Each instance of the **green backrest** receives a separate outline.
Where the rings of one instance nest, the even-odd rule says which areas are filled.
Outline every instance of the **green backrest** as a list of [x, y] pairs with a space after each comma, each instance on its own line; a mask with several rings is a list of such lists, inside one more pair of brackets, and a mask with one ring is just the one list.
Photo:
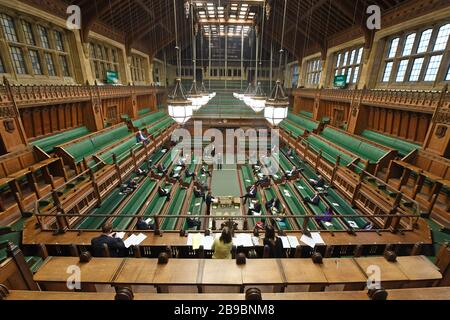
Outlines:
[[308, 118], [312, 118], [313, 117], [313, 113], [311, 112], [304, 111], [300, 111], [299, 113], [300, 115]]
[[367, 139], [372, 140], [378, 143], [386, 146], [395, 150], [398, 150], [400, 155], [405, 156], [412, 151], [420, 148], [420, 145], [403, 140], [402, 139], [393, 137], [369, 130], [365, 130], [360, 134]]
[[138, 110], [138, 116], [142, 116], [150, 112], [151, 112], [150, 108], [146, 108]]
[[86, 139], [75, 144], [67, 146], [65, 149], [69, 154], [73, 156], [76, 162], [80, 161], [85, 157], [94, 153], [95, 149], [95, 147], [91, 139]]
[[155, 112], [144, 117], [133, 121], [132, 123], [134, 127], [141, 129], [157, 121], [165, 116], [165, 113], [163, 112]]
[[85, 135], [89, 134], [89, 130], [85, 127], [80, 127], [60, 133], [35, 141], [30, 144], [40, 147], [43, 151], [48, 152], [52, 152], [55, 147], [63, 144], [70, 141], [81, 137]]
[[312, 132], [314, 130], [318, 128], [318, 123], [315, 122], [309, 119], [290, 113], [288, 115], [288, 119], [305, 129]]

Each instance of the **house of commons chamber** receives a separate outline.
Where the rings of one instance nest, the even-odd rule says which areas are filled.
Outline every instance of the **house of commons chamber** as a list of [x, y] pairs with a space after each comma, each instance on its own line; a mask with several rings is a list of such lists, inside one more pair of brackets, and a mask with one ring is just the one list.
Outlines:
[[[353, 300], [450, 300], [450, 0], [0, 0], [0, 302], [0, 306], [12, 300], [161, 300], [220, 301]], [[188, 308], [177, 314], [191, 315], [202, 309]]]

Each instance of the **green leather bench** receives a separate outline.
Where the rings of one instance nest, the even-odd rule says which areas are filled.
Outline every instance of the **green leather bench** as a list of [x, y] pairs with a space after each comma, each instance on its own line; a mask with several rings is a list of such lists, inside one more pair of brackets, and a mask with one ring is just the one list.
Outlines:
[[74, 159], [76, 163], [82, 162], [83, 158], [91, 156], [94, 154], [99, 152], [114, 143], [121, 140], [130, 134], [126, 125], [123, 125], [116, 128], [81, 141], [74, 144], [69, 145], [64, 148], [66, 152], [70, 154]]
[[361, 134], [363, 137], [370, 140], [385, 146], [398, 151], [401, 156], [403, 157], [407, 155], [413, 151], [421, 148], [421, 146], [417, 144], [413, 143], [397, 138], [369, 130], [364, 130]]
[[304, 136], [303, 135], [305, 131], [299, 127], [294, 125], [290, 122], [285, 120], [286, 121], [281, 122], [280, 127], [284, 130], [290, 134], [296, 139], [300, 136]]
[[[186, 197], [187, 191], [186, 189], [179, 188], [175, 193], [174, 197], [171, 200], [166, 216], [171, 216], [171, 217], [180, 215], [182, 207], [183, 207], [184, 201]], [[160, 228], [163, 230], [175, 230], [177, 222], [178, 219], [174, 218], [165, 218]]]
[[166, 116], [168, 116], [163, 112], [155, 112], [136, 120], [132, 121], [133, 128], [134, 127], [140, 129], [142, 129], [150, 125]]
[[[241, 179], [242, 185], [245, 189], [244, 192], [251, 186], [255, 183], [255, 178], [254, 178], [252, 169], [250, 165], [242, 165], [241, 170]], [[265, 215], [267, 214], [265, 208], [264, 203], [262, 203], [262, 198], [259, 192], [257, 194], [257, 199], [260, 203], [262, 207], [261, 215]], [[256, 217], [250, 220], [253, 222], [253, 227], [256, 223], [261, 221], [261, 218]]]
[[80, 127], [70, 130], [66, 131], [47, 137], [37, 140], [31, 143], [32, 145], [40, 148], [47, 153], [51, 153], [56, 146], [61, 145], [89, 134], [91, 132], [87, 128], [83, 126], [84, 127]]
[[[197, 161], [195, 157], [193, 157], [192, 156], [190, 165], [188, 166], [186, 170], [192, 173], [195, 171], [195, 168], [197, 164]], [[182, 180], [184, 185], [190, 185], [193, 180], [193, 177], [186, 177], [185, 174]]]
[[296, 115], [292, 113], [289, 113], [287, 119], [291, 121], [298, 126], [311, 132], [312, 132], [318, 128], [319, 124], [316, 122], [312, 120], [305, 118], [301, 116]]
[[[310, 198], [314, 196], [314, 191], [310, 185], [303, 179], [296, 181], [295, 185], [298, 191], [302, 197], [304, 199], [308, 197]], [[340, 230], [344, 230], [343, 226], [338, 219], [332, 219], [329, 223], [323, 222], [317, 222], [321, 225], [327, 230], [337, 231]], [[316, 215], [320, 215], [324, 214], [327, 209], [326, 204], [321, 200], [318, 205], [314, 205], [310, 203], [307, 204], [311, 211]]]
[[115, 154], [118, 162], [120, 162], [130, 156], [130, 151], [133, 150], [137, 150], [141, 148], [142, 148], [143, 144], [141, 143], [137, 144], [136, 142], [136, 138], [135, 137], [131, 137], [131, 138], [109, 150], [98, 157], [103, 161], [108, 164], [113, 164], [114, 162], [112, 156], [114, 154]]
[[[121, 214], [125, 215], [137, 215], [144, 204], [156, 186], [157, 182], [147, 177], [141, 186], [141, 187], [136, 190], [125, 206], [121, 209]], [[134, 218], [130, 217], [122, 217], [116, 217], [113, 222], [113, 228], [117, 230], [123, 230], [127, 229], [127, 228]]]
[[[188, 211], [186, 214], [192, 216], [201, 215], [203, 206], [204, 204], [203, 198], [197, 198], [193, 193], [192, 195], [189, 206]], [[195, 229], [197, 228], [189, 228], [188, 224], [186, 219], [183, 226], [183, 230], [188, 230]]]
[[313, 117], [313, 113], [311, 112], [304, 111], [300, 111], [299, 114], [304, 117], [312, 119]]
[[146, 116], [145, 115], [151, 112], [150, 108], [144, 108], [139, 110], [138, 111], [137, 113], [138, 117]]
[[309, 142], [310, 146], [314, 151], [319, 152], [321, 149], [323, 158], [324, 158], [331, 163], [335, 163], [338, 156], [342, 157], [340, 163], [346, 166], [354, 160], [346, 154], [341, 153], [339, 150], [333, 147], [324, 141], [314, 136], [310, 135], [306, 140]]
[[[308, 213], [304, 205], [300, 201], [288, 183], [285, 185], [279, 185], [279, 190], [290, 210], [291, 214], [296, 215], [307, 215]], [[309, 230], [318, 230], [314, 223], [310, 218], [307, 225]], [[297, 217], [296, 220], [299, 226], [302, 227], [304, 222], [304, 218]]]
[[349, 151], [357, 156], [370, 162], [371, 163], [376, 163], [387, 154], [386, 150], [381, 149], [374, 145], [363, 141], [359, 139], [338, 130], [332, 128], [326, 127], [321, 134], [322, 137]]
[[[292, 230], [292, 227], [287, 219], [281, 220], [283, 221], [277, 221], [275, 218], [275, 223], [276, 223], [279, 230], [288, 230], [286, 231]], [[271, 188], [269, 188], [264, 190], [264, 193], [267, 201], [269, 201], [276, 198], [276, 194], [274, 190]], [[263, 206], [264, 208], [264, 204], [262, 204]]]
[[[347, 201], [343, 198], [335, 191], [331, 188], [327, 189], [328, 195], [321, 195], [331, 207], [332, 206], [335, 212], [336, 213], [344, 215], [351, 214], [358, 214]], [[317, 175], [312, 167], [306, 163], [300, 161], [298, 155], [294, 154], [290, 159], [293, 164], [304, 169], [302, 173], [305, 178], [309, 179], [318, 179]], [[353, 220], [357, 224], [360, 229], [364, 228], [368, 222], [365, 218], [361, 217], [361, 218], [358, 217], [354, 218], [341, 218], [348, 223]], [[287, 153], [287, 148], [283, 148], [282, 151]]]
[[[157, 193], [156, 192], [155, 196], [150, 203], [146, 209], [144, 213], [144, 215], [147, 219], [147, 217], [151, 217], [159, 215], [164, 206], [164, 205], [167, 201], [167, 197], [162, 197]], [[162, 186], [163, 189], [167, 189], [170, 194], [172, 187], [172, 185], [171, 184], [167, 184]]]

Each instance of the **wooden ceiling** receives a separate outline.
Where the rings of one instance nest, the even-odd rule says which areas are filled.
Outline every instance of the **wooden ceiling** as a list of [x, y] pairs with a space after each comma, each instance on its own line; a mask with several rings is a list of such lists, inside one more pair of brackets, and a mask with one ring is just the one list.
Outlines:
[[[90, 30], [96, 30], [96, 26], [102, 26], [102, 30], [108, 30], [121, 35], [127, 48], [135, 48], [146, 52], [153, 58], [161, 49], [175, 43], [174, 0], [53, 0], [64, 5], [73, 4], [80, 6], [82, 13], [82, 38], [85, 42]], [[285, 39], [285, 48], [294, 56], [300, 58], [314, 50], [326, 50], [330, 38], [351, 28], [359, 27], [364, 32], [365, 13], [367, 6], [374, 4], [379, 5], [383, 14], [406, 3], [422, 3], [426, 0], [287, 0]], [[284, 11], [284, 0], [265, 0], [270, 7], [270, 13], [264, 31], [264, 45], [275, 42], [279, 45], [281, 40]], [[175, 0], [177, 12], [178, 26], [181, 42], [188, 46], [190, 42], [190, 20], [186, 19], [184, 5], [186, 0]], [[242, 0], [208, 0], [218, 6], [229, 6], [233, 3], [240, 3]], [[44, 5], [49, 1], [41, 0], [21, 0], [30, 3]], [[262, 18], [259, 13], [254, 19], [256, 24], [261, 24]], [[251, 0], [243, 0], [251, 3]]]

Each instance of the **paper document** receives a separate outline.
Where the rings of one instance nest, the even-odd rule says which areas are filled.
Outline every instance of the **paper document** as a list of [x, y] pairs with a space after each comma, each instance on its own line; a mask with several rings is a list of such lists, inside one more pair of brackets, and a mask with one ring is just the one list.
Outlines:
[[289, 242], [287, 237], [285, 236], [280, 236], [282, 237], [278, 237], [282, 240], [283, 248], [286, 249], [290, 249], [291, 247], [290, 243]]
[[152, 218], [148, 218], [148, 219], [144, 221], [148, 224], [149, 224], [154, 220]]
[[358, 225], [353, 221], [349, 220], [348, 223], [351, 227], [356, 228], [358, 228]]
[[116, 232], [115, 237], [116, 238], [118, 238], [123, 239], [125, 235], [125, 232]]
[[325, 243], [322, 238], [320, 234], [320, 233], [315, 232], [317, 233], [311, 233], [313, 240], [314, 238], [315, 243], [321, 245], [325, 245]]
[[147, 237], [147, 236], [141, 233], [142, 234], [137, 235], [133, 234], [128, 238], [124, 241], [125, 247], [128, 248], [131, 246], [137, 246], [144, 241]]
[[258, 246], [260, 241], [260, 239], [258, 237], [252, 236], [252, 242], [254, 246]]
[[299, 242], [297, 238], [298, 237], [293, 236], [289, 236], [287, 237], [290, 244], [291, 248], [297, 248], [298, 244], [299, 246]]
[[204, 239], [203, 243], [204, 249], [205, 250], [211, 250], [212, 248], [213, 243], [214, 241], [214, 237], [212, 236], [205, 236]]
[[237, 236], [239, 240], [240, 245], [244, 247], [253, 247], [253, 243], [250, 234], [238, 234], [238, 236]]
[[199, 233], [198, 234], [194, 234], [192, 240], [192, 246], [193, 250], [195, 250], [199, 249], [200, 246], [203, 245], [204, 239], [204, 235]]
[[302, 235], [300, 239], [300, 241], [309, 246], [314, 249], [316, 244], [313, 238], [311, 237], [305, 236], [307, 235]]

